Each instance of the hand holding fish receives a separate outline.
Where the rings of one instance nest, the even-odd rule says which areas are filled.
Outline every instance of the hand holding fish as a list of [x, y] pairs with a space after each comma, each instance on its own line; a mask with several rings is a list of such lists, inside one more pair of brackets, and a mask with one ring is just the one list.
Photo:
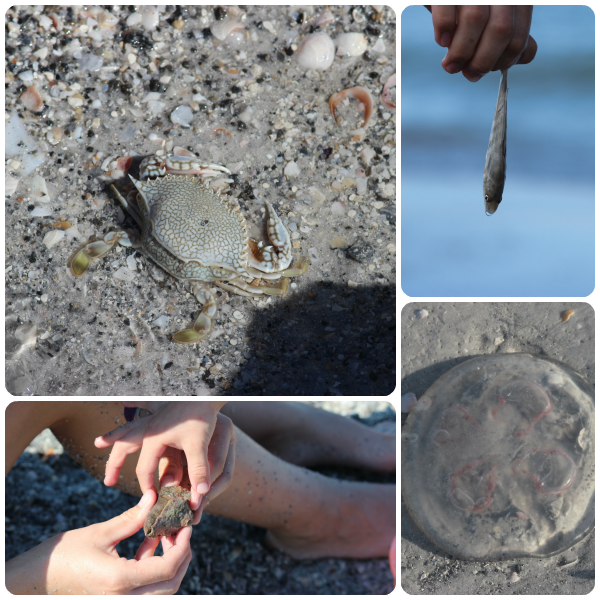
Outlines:
[[516, 64], [526, 64], [533, 60], [537, 51], [537, 43], [529, 34], [532, 18], [533, 6], [518, 5], [514, 6], [437, 5], [425, 7], [432, 13], [435, 39], [440, 46], [447, 47], [448, 51], [441, 64], [448, 73], [453, 74], [460, 72], [471, 82], [476, 82], [484, 75], [491, 71], [507, 69]]

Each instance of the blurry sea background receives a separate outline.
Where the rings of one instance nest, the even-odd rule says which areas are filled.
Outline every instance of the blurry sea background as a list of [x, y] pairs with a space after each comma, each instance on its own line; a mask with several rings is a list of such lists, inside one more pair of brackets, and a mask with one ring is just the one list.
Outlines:
[[586, 6], [534, 6], [531, 34], [538, 44], [537, 57], [528, 65], [516, 65], [508, 70], [507, 176], [502, 202], [493, 216], [485, 216], [482, 185], [484, 165], [500, 81], [500, 71], [491, 72], [473, 84], [461, 74], [448, 75], [440, 65], [448, 49], [439, 47], [434, 40], [431, 14], [422, 6], [409, 6], [401, 14], [401, 287], [408, 296], [500, 296], [507, 297], [588, 296], [594, 289], [594, 12]]

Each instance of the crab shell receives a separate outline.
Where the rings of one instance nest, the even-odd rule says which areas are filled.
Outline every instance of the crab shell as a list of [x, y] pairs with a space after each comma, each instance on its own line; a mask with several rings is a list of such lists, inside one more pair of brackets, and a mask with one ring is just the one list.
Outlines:
[[176, 278], [206, 281], [224, 280], [247, 274], [249, 239], [245, 217], [236, 209], [231, 209], [226, 200], [195, 177], [169, 175], [152, 180], [140, 181], [131, 178], [138, 191], [137, 204], [142, 224], [141, 241], [144, 249], [153, 260]]

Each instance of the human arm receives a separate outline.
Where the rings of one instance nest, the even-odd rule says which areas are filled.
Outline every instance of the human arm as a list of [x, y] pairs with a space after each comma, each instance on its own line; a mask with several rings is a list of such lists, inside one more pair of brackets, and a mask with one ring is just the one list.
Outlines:
[[191, 527], [184, 528], [174, 538], [162, 538], [164, 556], [154, 556], [154, 552], [160, 540], [145, 538], [133, 559], [120, 558], [115, 547], [120, 541], [132, 535], [142, 527], [146, 517], [156, 499], [155, 490], [149, 490], [142, 498], [139, 504], [109, 521], [62, 533], [43, 542], [37, 546], [7, 562], [5, 582], [7, 589], [14, 594], [174, 594], [178, 589], [192, 557], [190, 546]]
[[[14, 594], [57, 593], [102, 593], [139, 592], [141, 588], [167, 593], [174, 593], [178, 588], [191, 558], [188, 542], [192, 531], [180, 532], [176, 538], [162, 538], [164, 557], [153, 557], [154, 552], [160, 540], [146, 540], [140, 545], [135, 559], [129, 561], [118, 556], [115, 547], [119, 541], [128, 537], [141, 528], [149, 511], [156, 500], [156, 493], [151, 489], [145, 497], [147, 505], [135, 507], [112, 520], [72, 531], [68, 531], [50, 539], [5, 563], [5, 585]], [[93, 421], [100, 405], [92, 402], [18, 401], [10, 404], [5, 411], [5, 465], [7, 474], [25, 448], [39, 432], [58, 423], [80, 421], [73, 438], [83, 430], [85, 425]], [[99, 583], [104, 587], [96, 588]]]
[[461, 72], [470, 81], [474, 82], [490, 71], [510, 68], [515, 64], [526, 64], [533, 60], [537, 51], [537, 43], [529, 34], [532, 18], [533, 6], [520, 5], [516, 6], [442, 5], [425, 6], [432, 14], [435, 39], [440, 46], [447, 47], [448, 51], [442, 62], [442, 67], [450, 74]]

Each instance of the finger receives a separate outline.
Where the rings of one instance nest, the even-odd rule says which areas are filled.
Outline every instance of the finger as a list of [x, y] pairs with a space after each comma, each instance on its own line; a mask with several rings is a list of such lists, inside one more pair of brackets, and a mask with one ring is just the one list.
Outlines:
[[235, 449], [237, 441], [237, 437], [232, 427], [232, 435], [229, 441], [229, 447], [225, 463], [222, 471], [218, 478], [212, 483], [210, 491], [203, 498], [198, 510], [194, 512], [194, 517], [193, 524], [197, 525], [200, 521], [203, 511], [212, 499], [218, 496], [226, 490], [231, 484], [233, 480], [233, 476], [235, 465]]
[[138, 531], [143, 527], [145, 520], [152, 507], [156, 503], [157, 497], [155, 490], [148, 490], [142, 497], [137, 505], [108, 521], [92, 525], [94, 544], [109, 550], [113, 549], [121, 541], [129, 537]]
[[[178, 536], [184, 536], [187, 534], [182, 534], [183, 529], [188, 529], [192, 530], [192, 525], [188, 525], [180, 530], [173, 536], [164, 536], [157, 539], [160, 539], [164, 553], [168, 552], [173, 546], [177, 545]], [[190, 534], [190, 538], [193, 532], [193, 530]], [[178, 543], [183, 543], [182, 541]]]
[[191, 443], [187, 443], [183, 448], [186, 456], [188, 466], [187, 469], [190, 480], [192, 492], [199, 494], [203, 494], [209, 491], [210, 485], [210, 469], [208, 457], [208, 448], [215, 429], [217, 419], [212, 423], [202, 423], [203, 426]]
[[433, 24], [435, 41], [442, 47], [449, 47], [452, 41], [456, 29], [457, 13], [456, 6], [450, 5], [436, 5], [431, 7], [432, 19]]
[[141, 450], [136, 468], [136, 474], [141, 489], [144, 491], [154, 486], [154, 474], [158, 466], [159, 460], [165, 453], [167, 446], [159, 442], [155, 443], [149, 438], [145, 438], [144, 443]]
[[[182, 529], [175, 537], [175, 544], [168, 549], [163, 556], [154, 556], [138, 561], [129, 561], [128, 565], [134, 571], [131, 576], [134, 581], [143, 581], [147, 584], [130, 593], [145, 593], [139, 590], [147, 588], [153, 584], [159, 584], [167, 582], [171, 580], [176, 580], [180, 574], [182, 579], [191, 558], [190, 537], [191, 539], [192, 528], [188, 526]], [[183, 567], [183, 574], [180, 573]]]
[[142, 543], [141, 543], [135, 556], [135, 560], [142, 560], [149, 557], [154, 556], [154, 553], [160, 542], [160, 538], [149, 538], [145, 537]]
[[[132, 431], [126, 436], [120, 440], [116, 441], [111, 452], [105, 467], [105, 475], [104, 484], [108, 486], [115, 485], [118, 481], [120, 470], [123, 466], [128, 456], [138, 451], [142, 445], [144, 430], [140, 428]], [[143, 492], [149, 488], [144, 488]]]
[[130, 594], [135, 595], [173, 595], [177, 592], [186, 573], [192, 558], [192, 553], [190, 551], [184, 562], [180, 565], [172, 578], [168, 580], [140, 587], [130, 591]]
[[472, 82], [478, 81], [483, 75], [489, 73], [496, 64], [501, 56], [504, 56], [513, 39], [515, 7], [491, 5], [489, 18], [473, 57], [463, 71], [463, 75]]
[[180, 485], [183, 475], [182, 454], [181, 450], [171, 447], [167, 447], [163, 455], [159, 460], [158, 467], [158, 472], [160, 484], [160, 488], [167, 485]]
[[442, 66], [447, 72], [452, 74], [461, 71], [466, 63], [470, 61], [473, 55], [489, 17], [489, 6], [484, 6], [465, 5], [460, 7], [458, 18], [458, 24], [451, 44], [447, 53], [442, 62]]
[[114, 430], [98, 437], [94, 441], [94, 445], [98, 448], [105, 448], [114, 444], [114, 443], [128, 434], [133, 430], [137, 429], [140, 425], [140, 421], [134, 421], [122, 425]]
[[527, 46], [523, 53], [517, 62], [517, 64], [527, 64], [531, 62], [535, 58], [537, 51], [538, 47], [537, 43], [533, 37], [529, 36]]
[[508, 56], [501, 57], [501, 61], [505, 60], [504, 64], [500, 64], [499, 68], [507, 68], [518, 63], [525, 64], [532, 61], [537, 51], [537, 44], [533, 38], [529, 35], [532, 20], [533, 6], [520, 5], [515, 8], [515, 32], [513, 40], [507, 51]]

